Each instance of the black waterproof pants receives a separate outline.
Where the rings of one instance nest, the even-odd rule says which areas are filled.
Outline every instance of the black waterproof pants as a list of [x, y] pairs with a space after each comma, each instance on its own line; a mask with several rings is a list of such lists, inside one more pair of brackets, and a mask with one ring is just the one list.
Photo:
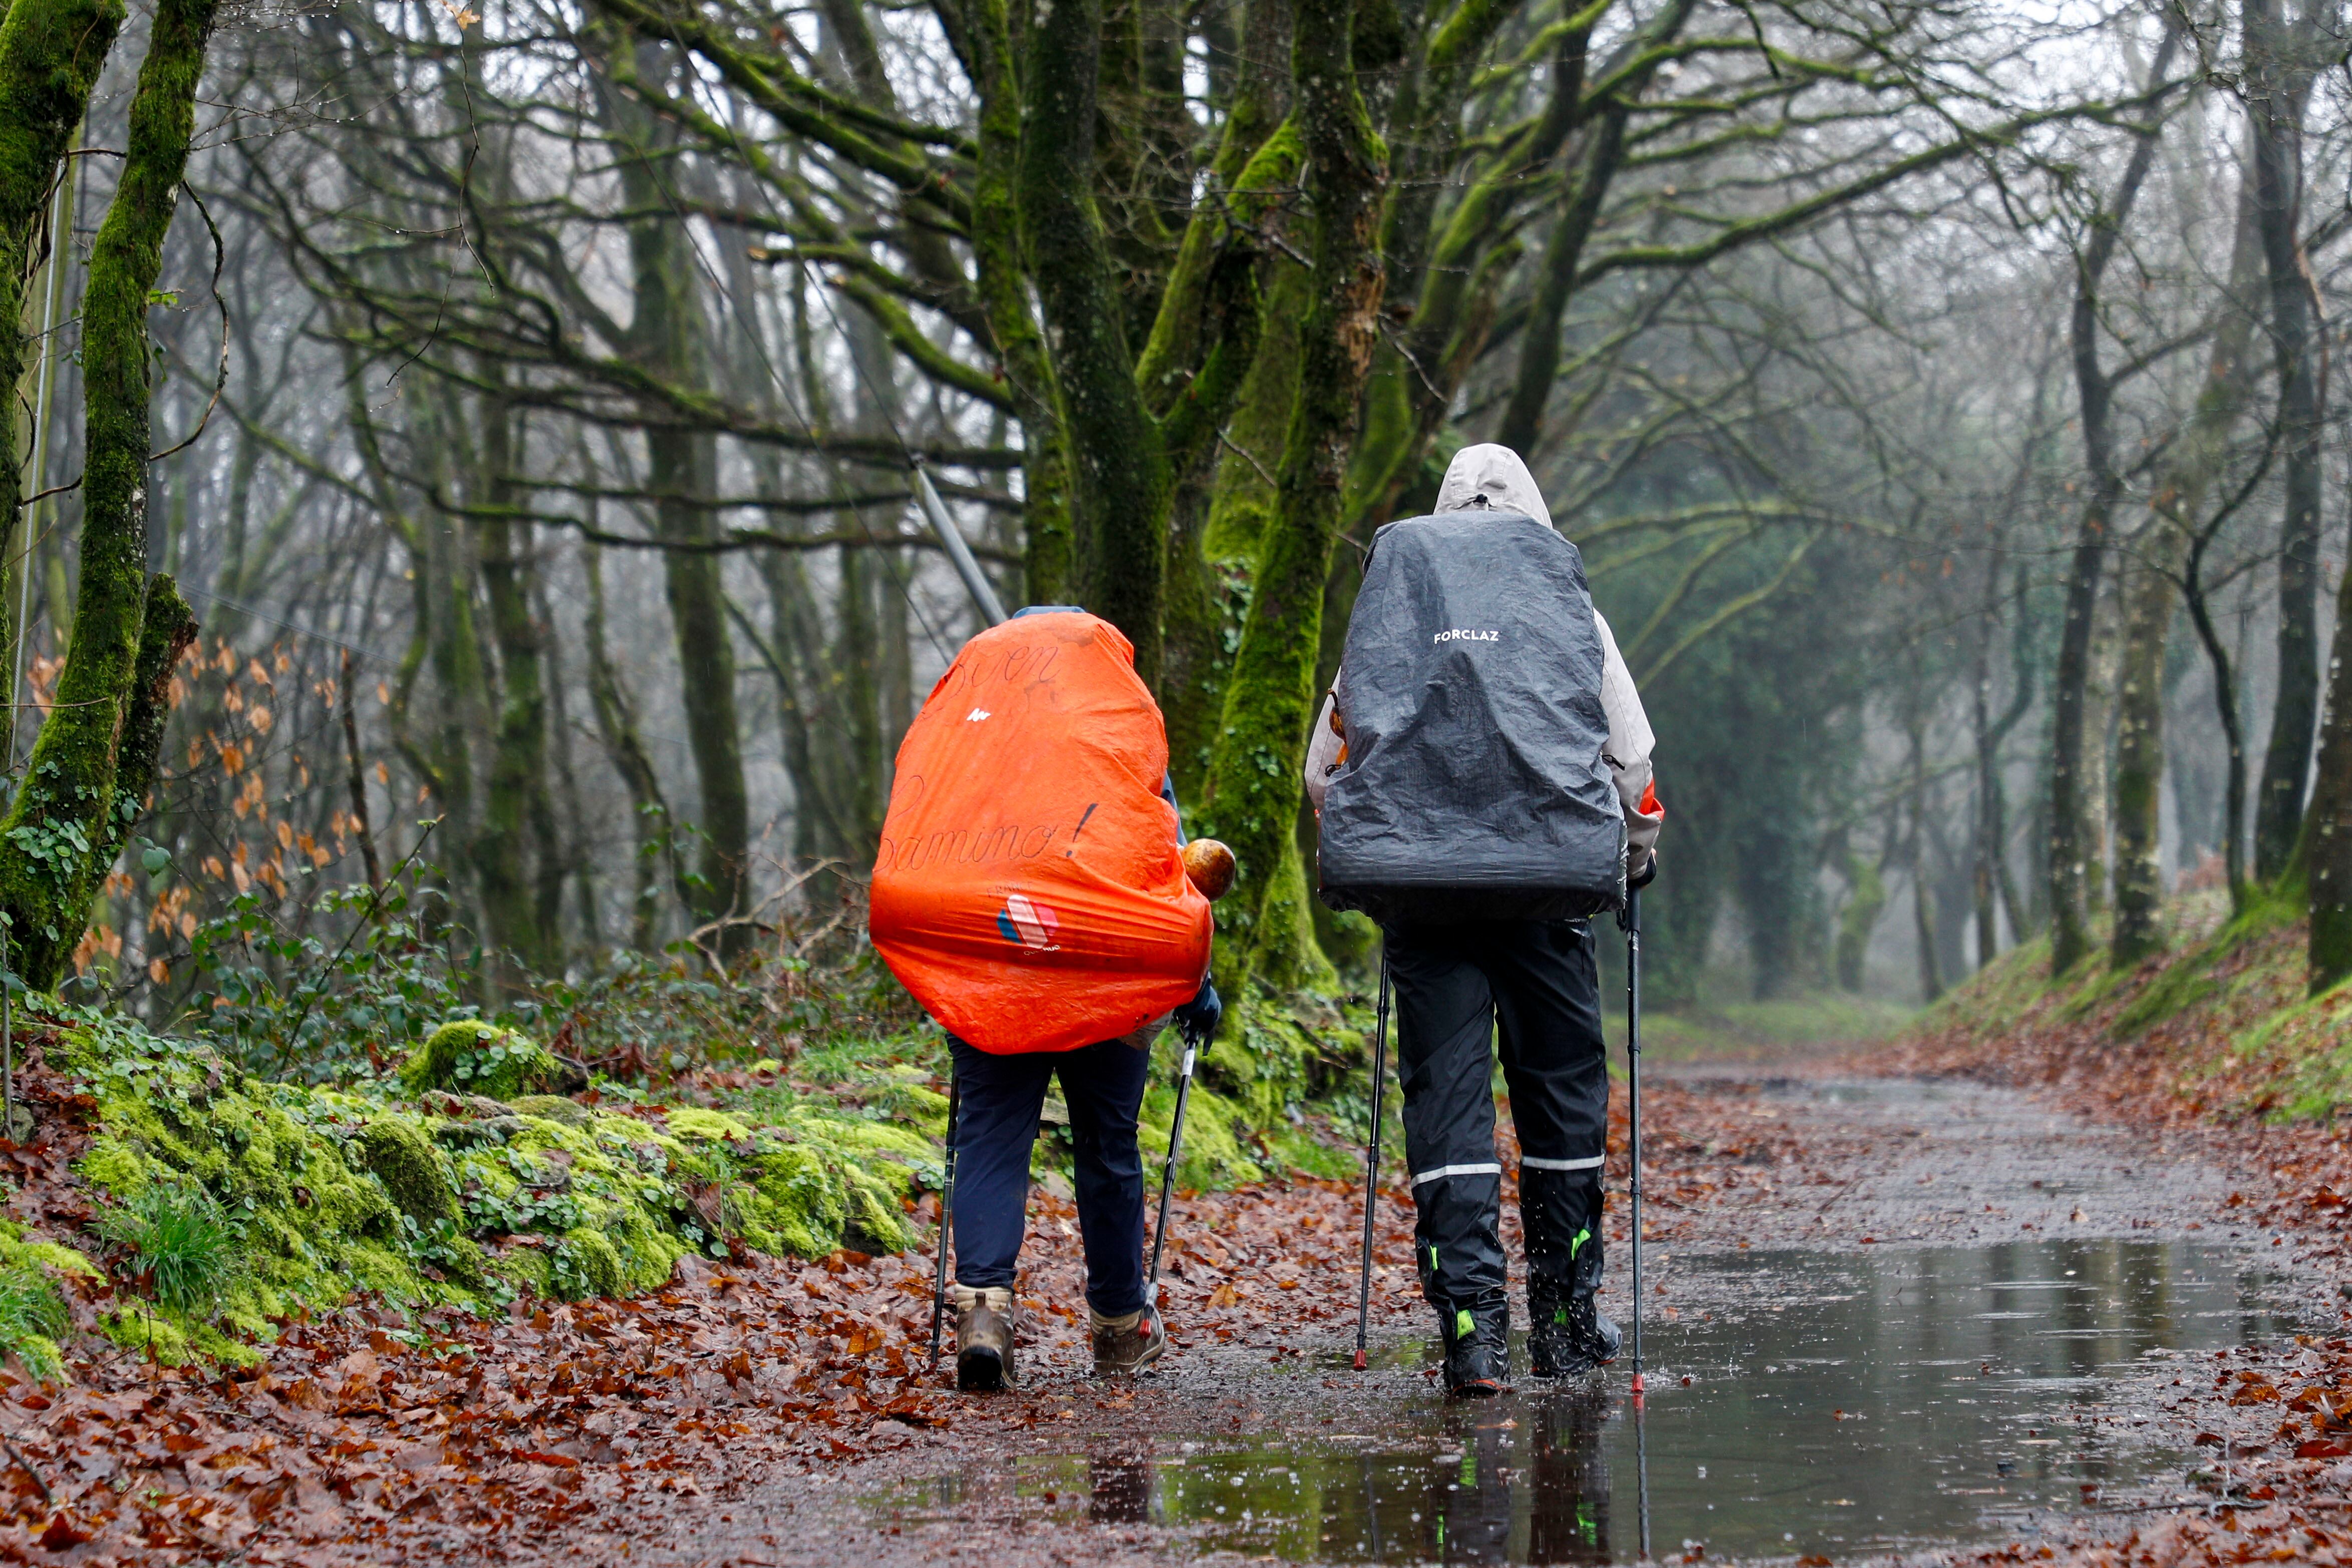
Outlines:
[[1391, 926], [1384, 934], [1396, 1007], [1407, 1152], [1417, 1217], [1417, 1258], [1424, 1295], [1443, 1315], [1499, 1305], [1506, 1298], [1507, 1266], [1499, 1238], [1501, 1168], [1496, 1148], [1491, 1055], [1497, 1036], [1511, 1109], [1520, 1145], [1520, 1198], [1530, 1300], [1552, 1303], [1596, 1289], [1601, 1279], [1600, 1196], [1609, 1088], [1593, 936], [1583, 921], [1506, 921], [1432, 927]]

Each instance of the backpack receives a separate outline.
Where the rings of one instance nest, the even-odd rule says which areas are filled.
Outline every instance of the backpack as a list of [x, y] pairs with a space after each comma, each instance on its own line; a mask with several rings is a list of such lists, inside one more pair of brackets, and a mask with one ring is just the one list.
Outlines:
[[1625, 849], [1622, 812], [1602, 749], [1609, 732], [1601, 695], [1604, 655], [1578, 549], [1549, 527], [1517, 514], [1469, 509], [1391, 523], [1378, 532], [1348, 629], [1335, 699], [1345, 727], [1345, 761], [1330, 780], [1319, 818], [1319, 894], [1332, 908], [1360, 910], [1383, 924], [1582, 918], [1623, 904]]
[[1192, 998], [1208, 967], [1213, 924], [1209, 904], [1185, 878], [1174, 808], [1160, 795], [1169, 753], [1160, 711], [1133, 669], [1132, 644], [1105, 620], [1076, 611], [1024, 614], [971, 638], [933, 689], [901, 745], [871, 887], [869, 935], [890, 970], [946, 1030], [981, 1050], [1002, 1053], [1069, 1050], [1124, 1035]]

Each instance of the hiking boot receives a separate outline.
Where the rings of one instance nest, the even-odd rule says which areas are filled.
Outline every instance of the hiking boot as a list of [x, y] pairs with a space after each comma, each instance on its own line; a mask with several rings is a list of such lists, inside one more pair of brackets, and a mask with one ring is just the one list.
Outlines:
[[1445, 1348], [1444, 1378], [1449, 1397], [1491, 1397], [1502, 1393], [1509, 1376], [1507, 1300], [1499, 1298], [1474, 1308], [1441, 1309], [1441, 1336]]
[[957, 1385], [961, 1392], [998, 1391], [1014, 1384], [1014, 1308], [1012, 1290], [1001, 1287], [971, 1289], [959, 1284], [952, 1287], [957, 1325]]
[[1580, 1376], [1616, 1359], [1622, 1345], [1622, 1334], [1613, 1322], [1599, 1312], [1593, 1293], [1581, 1293], [1564, 1300], [1531, 1297], [1529, 1304], [1532, 1322], [1528, 1338], [1532, 1373], [1536, 1377], [1550, 1379]]
[[1167, 1337], [1163, 1318], [1156, 1307], [1148, 1305], [1132, 1313], [1112, 1318], [1089, 1311], [1092, 1347], [1097, 1377], [1136, 1374], [1160, 1358], [1166, 1352]]

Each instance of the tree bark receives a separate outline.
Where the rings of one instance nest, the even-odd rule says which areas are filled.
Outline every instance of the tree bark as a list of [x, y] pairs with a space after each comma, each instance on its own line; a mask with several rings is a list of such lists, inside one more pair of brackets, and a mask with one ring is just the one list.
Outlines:
[[31, 987], [47, 990], [59, 979], [87, 922], [90, 901], [152, 778], [171, 664], [194, 633], [193, 620], [169, 580], [148, 580], [145, 524], [152, 361], [146, 315], [190, 150], [195, 95], [215, 17], [215, 0], [160, 0], [132, 101], [121, 181], [92, 247], [83, 306], [85, 403], [84, 507], [73, 630], [54, 706], [37, 737], [26, 779], [0, 831], [0, 901], [14, 968]]
[[1945, 986], [1939, 965], [1927, 871], [1927, 798], [1924, 725], [1916, 720], [1910, 734], [1913, 780], [1910, 794], [1911, 821], [1907, 858], [1912, 885], [1918, 976], [1923, 1005], [1931, 1005], [1941, 998]]
[[971, 229], [974, 277], [1001, 365], [1019, 401], [1024, 439], [1024, 599], [1031, 604], [1065, 602], [1071, 587], [1074, 551], [1070, 457], [1053, 367], [1030, 305], [1021, 237], [1016, 177], [1021, 141], [1021, 95], [1004, 0], [973, 0], [969, 41], [971, 65], [980, 99]]
[[356, 712], [358, 699], [354, 662], [348, 647], [341, 653], [339, 714], [345, 746], [348, 789], [354, 831], [362, 852], [362, 860], [370, 888], [380, 896], [383, 889], [383, 869], [373, 833]]
[[1849, 848], [1843, 858], [1843, 873], [1850, 888], [1849, 899], [1839, 914], [1833, 946], [1833, 965], [1836, 982], [1842, 990], [1857, 994], [1863, 989], [1868, 946], [1886, 901], [1883, 864], [1874, 866], [1859, 852]]
[[1570, 200], [1555, 221], [1540, 262], [1537, 289], [1524, 329], [1512, 392], [1497, 430], [1496, 441], [1522, 454], [1534, 453], [1559, 360], [1562, 325], [1586, 243], [1599, 217], [1601, 205], [1622, 161], [1631, 102], [1621, 97], [1604, 110], [1578, 172]]
[[2254, 874], [2258, 882], [2273, 882], [2285, 871], [2299, 832], [2319, 706], [2317, 608], [2319, 586], [2321, 391], [2315, 302], [2300, 235], [2304, 110], [2311, 78], [2297, 39], [2279, 19], [2275, 0], [2248, 0], [2244, 10], [2258, 225], [2269, 286], [2272, 339], [2279, 383], [2278, 437], [2284, 496], [2278, 556], [2277, 699], [2256, 799]]
[[2164, 758], [2163, 665], [2179, 595], [2174, 576], [2182, 553], [2179, 535], [2158, 517], [2150, 521], [2139, 559], [2121, 584], [2122, 641], [2116, 691], [2116, 745], [2112, 781], [2115, 915], [2107, 958], [2116, 967], [2129, 967], [2161, 949], [2163, 943], [2158, 919], [2164, 894], [2158, 832]]

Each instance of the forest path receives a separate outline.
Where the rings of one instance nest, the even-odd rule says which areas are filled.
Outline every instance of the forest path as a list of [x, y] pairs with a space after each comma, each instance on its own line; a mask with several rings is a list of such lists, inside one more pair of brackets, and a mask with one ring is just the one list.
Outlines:
[[[1373, 1369], [1349, 1371], [1353, 1301], [1340, 1194], [1299, 1187], [1301, 1232], [1339, 1232], [1319, 1258], [1257, 1270], [1297, 1275], [1296, 1291], [1266, 1291], [1229, 1337], [1182, 1345], [1157, 1374], [1127, 1386], [1085, 1377], [1071, 1335], [1036, 1359], [1019, 1394], [958, 1402], [945, 1428], [911, 1431], [897, 1451], [813, 1474], [768, 1477], [656, 1512], [563, 1532], [563, 1554], [669, 1563], [1098, 1563], [1191, 1561], [1605, 1563], [1654, 1555], [1832, 1560], [1931, 1551], [1937, 1544], [2063, 1538], [2111, 1508], [2177, 1501], [2199, 1458], [2190, 1360], [2335, 1321], [2333, 1287], [2250, 1226], [2225, 1224], [2232, 1177], [2197, 1141], [2094, 1124], [2019, 1092], [1965, 1084], [1717, 1070], [1677, 1073], [1647, 1100], [1649, 1409], [1633, 1420], [1624, 1361], [1591, 1381], [1549, 1389], [1526, 1377], [1501, 1401], [1449, 1406], [1439, 1394], [1392, 1203]], [[1626, 1318], [1631, 1260], [1619, 1231], [1603, 1306]], [[1171, 1316], [1182, 1333], [1187, 1292], [1230, 1282], [1188, 1256]], [[1058, 1249], [1024, 1283], [1066, 1289], [1072, 1256]], [[1279, 1231], [1285, 1196], [1268, 1191], [1260, 1225]]]

